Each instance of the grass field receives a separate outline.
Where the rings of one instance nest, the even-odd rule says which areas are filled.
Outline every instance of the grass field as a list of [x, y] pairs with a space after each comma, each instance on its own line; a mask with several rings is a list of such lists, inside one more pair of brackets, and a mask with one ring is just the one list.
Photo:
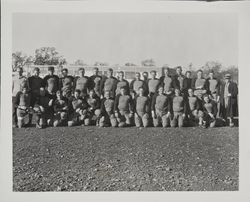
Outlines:
[[238, 162], [239, 148], [238, 135], [238, 127], [232, 128], [225, 127], [210, 129], [191, 128], [175, 129], [169, 128], [165, 129], [155, 128], [138, 129], [134, 127], [130, 128], [103, 128], [78, 126], [71, 128], [64, 127], [39, 130], [34, 128], [18, 129], [13, 129], [13, 191], [20, 191], [140, 191], [209, 191], [238, 190], [239, 167]]

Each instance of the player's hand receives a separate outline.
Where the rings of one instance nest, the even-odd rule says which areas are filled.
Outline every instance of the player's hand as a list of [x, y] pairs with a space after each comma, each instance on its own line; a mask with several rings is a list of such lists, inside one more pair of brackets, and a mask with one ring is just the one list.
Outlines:
[[44, 112], [44, 110], [45, 112], [44, 107], [40, 106], [41, 113], [42, 112]]
[[133, 113], [132, 112], [129, 114], [129, 118], [132, 118], [133, 117]]
[[167, 114], [167, 118], [168, 118], [172, 115], [171, 114], [169, 111]]
[[115, 117], [117, 117], [118, 119], [119, 115], [118, 112], [115, 112]]
[[68, 107], [66, 106], [62, 108], [64, 109], [62, 110], [68, 110]]
[[77, 107], [76, 112], [79, 113], [81, 109], [79, 107], [78, 109]]
[[183, 116], [184, 119], [186, 116], [184, 112], [182, 116]]
[[228, 97], [231, 97], [232, 96], [231, 93], [228, 93]]
[[53, 98], [52, 100], [51, 98], [48, 104], [50, 106], [52, 106], [53, 102]]
[[156, 118], [156, 115], [154, 111], [152, 111], [152, 117], [155, 118]]

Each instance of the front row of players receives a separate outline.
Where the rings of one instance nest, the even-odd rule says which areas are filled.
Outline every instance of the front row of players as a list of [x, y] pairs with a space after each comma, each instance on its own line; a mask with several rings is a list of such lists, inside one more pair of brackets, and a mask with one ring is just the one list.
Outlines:
[[87, 96], [81, 95], [80, 90], [75, 90], [74, 95], [71, 99], [66, 98], [61, 91], [57, 91], [55, 97], [47, 93], [44, 88], [40, 88], [40, 95], [37, 99], [33, 107], [31, 107], [30, 96], [27, 87], [23, 87], [22, 91], [17, 94], [16, 105], [17, 109], [18, 125], [19, 129], [24, 126], [26, 117], [31, 117], [30, 114], [35, 114], [37, 128], [43, 128], [47, 126], [59, 126], [94, 125], [102, 127], [122, 127], [134, 125], [137, 127], [147, 127], [151, 125], [155, 127], [174, 127], [193, 126], [198, 125], [202, 127], [214, 127], [216, 123], [217, 105], [208, 95], [204, 95], [202, 99], [195, 96], [192, 89], [188, 89], [188, 96], [184, 97], [180, 94], [180, 90], [176, 88], [174, 96], [165, 95], [163, 91], [163, 87], [159, 87], [158, 92], [150, 98], [144, 95], [144, 88], [139, 88], [138, 94], [133, 98], [126, 93], [126, 88], [122, 87], [119, 94], [115, 99], [111, 97], [111, 91], [104, 91], [104, 97], [101, 101], [92, 89]]

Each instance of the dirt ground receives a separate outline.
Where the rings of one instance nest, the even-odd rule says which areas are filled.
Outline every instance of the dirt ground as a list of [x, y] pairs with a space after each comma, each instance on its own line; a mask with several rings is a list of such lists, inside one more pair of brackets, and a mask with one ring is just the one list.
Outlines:
[[239, 168], [238, 162], [239, 148], [238, 127], [233, 128], [225, 127], [211, 129], [191, 128], [176, 129], [170, 128], [165, 129], [155, 128], [138, 129], [134, 127], [130, 128], [103, 128], [79, 126], [70, 128], [64, 127], [38, 130], [34, 128], [18, 129], [13, 129], [13, 191], [209, 191], [238, 190]]

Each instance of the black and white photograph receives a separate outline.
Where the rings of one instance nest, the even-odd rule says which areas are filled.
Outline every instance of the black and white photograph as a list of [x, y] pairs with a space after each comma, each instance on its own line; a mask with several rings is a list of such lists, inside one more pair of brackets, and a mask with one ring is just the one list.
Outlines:
[[[241, 109], [245, 110], [240, 104], [243, 94], [247, 92], [247, 87], [240, 79], [239, 75], [247, 73], [240, 68], [241, 64], [239, 30], [240, 24], [239, 15], [235, 12], [147, 12], [63, 12], [43, 11], [41, 12], [11, 12], [11, 22], [9, 35], [10, 47], [6, 50], [11, 58], [8, 69], [9, 83], [12, 88], [8, 90], [9, 110], [1, 106], [2, 118], [11, 116], [11, 125], [9, 139], [11, 155], [11, 192], [42, 192], [115, 193], [120, 192], [161, 193], [210, 192], [234, 193], [240, 191], [240, 143]], [[3, 93], [4, 85], [4, 69], [1, 69], [1, 99], [7, 99]], [[246, 90], [239, 89], [244, 85]]]

